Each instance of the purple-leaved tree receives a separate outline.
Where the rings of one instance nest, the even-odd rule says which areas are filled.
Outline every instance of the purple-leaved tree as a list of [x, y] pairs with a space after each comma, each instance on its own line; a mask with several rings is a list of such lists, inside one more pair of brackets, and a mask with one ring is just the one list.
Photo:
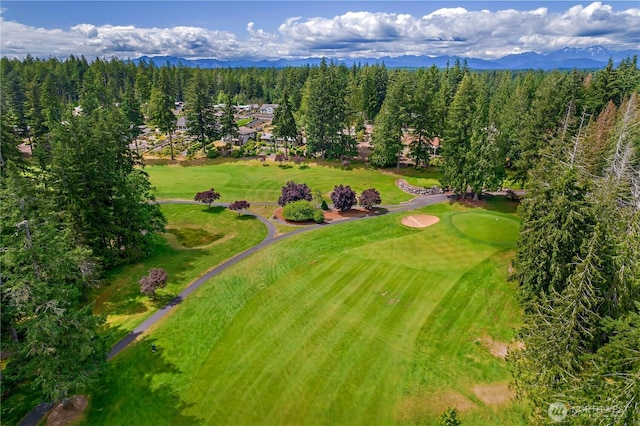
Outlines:
[[333, 191], [330, 195], [332, 201], [335, 208], [341, 211], [345, 211], [351, 209], [357, 203], [356, 194], [348, 185], [346, 186], [340, 185], [335, 187]]
[[197, 201], [208, 205], [209, 209], [211, 207], [212, 203], [213, 203], [218, 199], [220, 198], [220, 194], [215, 191], [214, 188], [209, 189], [209, 190], [197, 193], [194, 199]]
[[229, 209], [235, 211], [240, 215], [241, 210], [244, 210], [250, 208], [250, 203], [245, 200], [238, 200], [231, 203], [228, 207]]
[[282, 187], [281, 194], [280, 198], [278, 200], [278, 204], [284, 207], [288, 203], [295, 201], [301, 200], [312, 201], [312, 196], [310, 188], [304, 183], [298, 184], [292, 181], [288, 181], [285, 186]]
[[380, 194], [375, 188], [371, 188], [363, 191], [359, 198], [359, 205], [367, 209], [370, 210], [374, 207], [373, 206], [381, 204], [381, 199]]
[[141, 287], [141, 293], [142, 293], [152, 298], [155, 298], [157, 289], [166, 287], [167, 279], [168, 277], [166, 271], [162, 268], [152, 268], [147, 275], [141, 278], [138, 283]]

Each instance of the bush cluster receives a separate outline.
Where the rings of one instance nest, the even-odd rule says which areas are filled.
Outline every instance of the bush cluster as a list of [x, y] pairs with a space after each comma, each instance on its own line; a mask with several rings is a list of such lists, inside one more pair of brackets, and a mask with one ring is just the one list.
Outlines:
[[283, 209], [283, 217], [288, 220], [298, 222], [303, 222], [312, 220], [318, 223], [324, 222], [324, 215], [323, 211], [314, 207], [309, 201], [303, 200], [298, 200], [286, 204]]

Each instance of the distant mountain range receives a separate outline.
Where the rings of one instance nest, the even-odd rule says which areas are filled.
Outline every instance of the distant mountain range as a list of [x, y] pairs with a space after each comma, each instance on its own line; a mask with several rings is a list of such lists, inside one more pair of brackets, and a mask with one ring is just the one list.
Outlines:
[[[638, 54], [638, 50], [612, 51], [600, 46], [594, 46], [586, 48], [566, 48], [546, 53], [527, 52], [509, 55], [498, 59], [490, 60], [474, 58], [465, 58], [454, 56], [412, 56], [408, 55], [395, 57], [388, 56], [379, 58], [326, 58], [350, 66], [354, 64], [369, 64], [384, 63], [387, 68], [413, 68], [428, 67], [435, 65], [442, 68], [448, 64], [453, 65], [456, 59], [465, 60], [471, 69], [482, 70], [500, 69], [504, 70], [535, 69], [549, 70], [554, 69], [598, 69], [604, 67], [611, 58], [616, 66], [623, 59]], [[135, 64], [142, 61], [160, 66], [167, 64], [190, 67], [211, 68], [230, 68], [247, 67], [270, 68], [297, 67], [307, 65], [318, 65], [322, 58], [314, 57], [295, 59], [265, 60], [240, 59], [236, 60], [200, 59], [188, 59], [170, 56], [143, 56], [132, 60]]]

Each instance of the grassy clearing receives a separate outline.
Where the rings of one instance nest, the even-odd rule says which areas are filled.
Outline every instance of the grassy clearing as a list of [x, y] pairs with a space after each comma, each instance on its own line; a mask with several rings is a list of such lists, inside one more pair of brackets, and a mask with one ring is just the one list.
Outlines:
[[[135, 424], [398, 424], [433, 423], [447, 405], [459, 405], [465, 425], [522, 424], [520, 408], [507, 400], [497, 404], [482, 400], [480, 391], [490, 385], [502, 390], [510, 377], [504, 361], [492, 355], [477, 340], [484, 336], [508, 343], [512, 328], [519, 320], [514, 287], [505, 279], [518, 227], [497, 225], [515, 220], [509, 215], [442, 204], [420, 210], [442, 218], [435, 226], [419, 230], [400, 225], [401, 214], [326, 227], [279, 242], [233, 266], [195, 293], [149, 335], [113, 360], [110, 373], [95, 391], [87, 419], [87, 424], [123, 424], [135, 419]], [[499, 241], [480, 239], [492, 230], [502, 229]], [[475, 219], [484, 231], [467, 234]], [[153, 355], [149, 349], [152, 342], [160, 349]], [[499, 221], [484, 220], [483, 214]]]
[[[335, 186], [340, 184], [349, 185], [358, 193], [367, 188], [375, 187], [381, 194], [384, 204], [394, 204], [409, 200], [411, 196], [399, 190], [394, 183], [397, 178], [408, 177], [411, 183], [419, 182], [418, 172], [403, 169], [403, 173], [407, 173], [412, 176], [405, 176], [391, 171], [383, 173], [357, 164], [347, 171], [332, 162], [309, 163], [308, 167], [301, 168], [294, 165], [279, 166], [271, 160], [263, 164], [256, 160], [243, 160], [217, 159], [200, 166], [185, 167], [178, 165], [146, 166], [145, 170], [149, 173], [151, 182], [156, 188], [156, 197], [163, 199], [193, 199], [196, 193], [213, 187], [220, 193], [222, 202], [230, 202], [241, 199], [253, 202], [276, 202], [280, 195], [281, 187], [289, 180], [307, 184], [313, 191], [320, 190], [327, 198]], [[432, 181], [433, 172], [424, 172], [425, 181]]]
[[[168, 221], [165, 237], [159, 237], [151, 255], [142, 262], [115, 270], [107, 278], [108, 284], [94, 291], [93, 296], [95, 300], [94, 313], [107, 315], [108, 320], [107, 325], [110, 341], [115, 342], [133, 329], [156, 310], [170, 300], [190, 283], [209, 269], [260, 242], [266, 235], [266, 227], [254, 217], [236, 214], [218, 206], [210, 209], [197, 205], [162, 205], [161, 209]], [[162, 267], [167, 271], [169, 279], [166, 288], [159, 290], [156, 300], [151, 300], [140, 293], [137, 282], [152, 267]]]
[[276, 220], [273, 220], [273, 214], [279, 206], [275, 205], [257, 205], [253, 204], [249, 210], [251, 212], [262, 216], [266, 218], [272, 222], [275, 227], [277, 231], [276, 236], [282, 235], [295, 230], [299, 229], [299, 226], [286, 225]]

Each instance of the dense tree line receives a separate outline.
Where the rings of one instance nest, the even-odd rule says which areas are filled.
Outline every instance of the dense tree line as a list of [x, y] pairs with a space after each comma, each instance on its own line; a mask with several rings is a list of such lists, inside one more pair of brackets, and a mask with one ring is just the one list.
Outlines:
[[533, 409], [529, 420], [533, 424], [547, 424], [549, 404], [558, 403], [568, 409], [567, 420], [572, 424], [604, 424], [627, 425], [640, 424], [640, 231], [640, 108], [637, 91], [618, 98], [613, 97], [598, 115], [587, 121], [584, 114], [578, 123], [564, 123], [549, 140], [548, 146], [539, 152], [539, 160], [531, 169], [529, 192], [520, 207], [522, 224], [515, 266], [515, 277], [520, 286], [524, 315], [524, 325], [518, 334], [524, 346], [508, 355], [519, 396], [530, 402]]
[[21, 60], [2, 58], [3, 91], [6, 95], [10, 121], [20, 137], [30, 139], [35, 153], [40, 155], [50, 128], [68, 107], [80, 105], [80, 98], [91, 91], [99, 103], [125, 103], [146, 116], [150, 122], [169, 135], [170, 147], [176, 120], [171, 112], [175, 102], [184, 101], [190, 132], [200, 143], [204, 152], [212, 139], [232, 137], [237, 133], [230, 111], [221, 118], [213, 114], [214, 104], [279, 103], [284, 107], [275, 120], [277, 136], [285, 140], [285, 148], [296, 141], [306, 141], [306, 155], [340, 159], [356, 154], [356, 140], [367, 124], [373, 125], [371, 164], [380, 167], [398, 165], [401, 156], [409, 157], [418, 165], [428, 165], [433, 152], [430, 141], [439, 140], [444, 161], [445, 183], [464, 196], [468, 190], [475, 194], [500, 187], [506, 170], [512, 169], [516, 182], [524, 184], [542, 149], [561, 132], [573, 132], [582, 113], [593, 119], [605, 108], [609, 99], [618, 106], [623, 98], [640, 87], [640, 77], [636, 57], [625, 59], [615, 66], [612, 61], [602, 70], [542, 71], [499, 71], [473, 72], [459, 59], [445, 69], [389, 70], [382, 64], [345, 66], [339, 63], [323, 61], [317, 66], [274, 68], [200, 69], [141, 62], [97, 59], [91, 62], [72, 56], [66, 60], [28, 58]]
[[[19, 92], [2, 90], [1, 104], [2, 134], [0, 150], [0, 250], [1, 254], [0, 284], [2, 335], [2, 349], [11, 353], [2, 377], [2, 398], [10, 397], [17, 386], [28, 384], [43, 401], [59, 402], [83, 390], [100, 372], [106, 361], [106, 343], [97, 331], [105, 319], [93, 315], [89, 297], [89, 290], [100, 282], [105, 272], [117, 265], [136, 261], [148, 255], [156, 232], [163, 230], [165, 221], [151, 193], [151, 187], [136, 152], [129, 149], [139, 115], [135, 101], [126, 97], [121, 104], [112, 103], [106, 94], [110, 86], [89, 66], [82, 75], [88, 79], [80, 87], [70, 84], [51, 86], [51, 96], [43, 96], [53, 75], [45, 73], [42, 84], [35, 80], [24, 83], [32, 91], [24, 99], [24, 120], [16, 103], [20, 98]], [[36, 141], [34, 153], [38, 161], [28, 161], [19, 153], [18, 144], [28, 138]], [[62, 64], [47, 60], [49, 67], [62, 67], [72, 79], [83, 63], [74, 59]], [[63, 100], [76, 99], [82, 104], [82, 110], [74, 110]], [[16, 74], [4, 83], [20, 88]], [[35, 65], [24, 70], [37, 76], [40, 69]], [[3, 409], [12, 409], [11, 405], [3, 404]]]

